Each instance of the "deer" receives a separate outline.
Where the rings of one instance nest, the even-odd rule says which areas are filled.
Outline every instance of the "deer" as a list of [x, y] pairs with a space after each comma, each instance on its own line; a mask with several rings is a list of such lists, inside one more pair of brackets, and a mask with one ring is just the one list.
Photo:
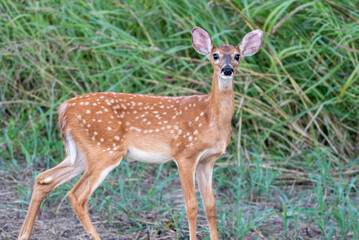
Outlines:
[[263, 42], [263, 33], [259, 29], [247, 33], [236, 47], [229, 45], [214, 46], [210, 35], [204, 30], [199, 27], [194, 27], [192, 31], [192, 45], [198, 53], [207, 57], [214, 69], [211, 92], [206, 95], [198, 95], [174, 97], [110, 92], [100, 92], [76, 96], [62, 103], [58, 110], [59, 115], [58, 119], [61, 135], [65, 146], [66, 156], [60, 164], [39, 174], [36, 178], [30, 203], [18, 239], [23, 240], [30, 238], [36, 215], [43, 200], [53, 189], [83, 173], [82, 177], [68, 193], [68, 197], [72, 207], [90, 239], [101, 239], [90, 218], [88, 211], [88, 202], [91, 195], [111, 171], [118, 166], [124, 157], [128, 161], [135, 161], [153, 163], [164, 163], [172, 160], [176, 163], [183, 192], [189, 228], [190, 240], [196, 240], [196, 224], [198, 205], [195, 190], [195, 174], [204, 206], [209, 228], [210, 240], [219, 240], [216, 222], [215, 198], [212, 183], [212, 173], [216, 159], [225, 151], [230, 142], [231, 130], [231, 120], [235, 110], [234, 87], [234, 76], [240, 62], [244, 57], [251, 56], [258, 52]]

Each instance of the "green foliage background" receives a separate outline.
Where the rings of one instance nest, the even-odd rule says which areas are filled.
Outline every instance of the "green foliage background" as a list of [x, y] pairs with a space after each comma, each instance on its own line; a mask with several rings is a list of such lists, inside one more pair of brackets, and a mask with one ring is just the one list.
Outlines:
[[[303, 0], [235, 1], [173, 1], [169, 0], [143, 1], [15, 1], [5, 0], [0, 3], [0, 145], [3, 168], [16, 168], [25, 162], [30, 165], [51, 166], [61, 161], [64, 155], [57, 126], [57, 107], [64, 101], [79, 94], [102, 91], [109, 91], [176, 96], [210, 92], [212, 69], [207, 60], [195, 52], [191, 45], [191, 31], [194, 26], [199, 26], [210, 33], [215, 45], [228, 44], [237, 45], [245, 34], [254, 29], [264, 30], [264, 44], [259, 53], [242, 61], [235, 79], [236, 110], [232, 126], [232, 140], [227, 153], [219, 162], [223, 164], [240, 164], [244, 169], [241, 176], [245, 179], [251, 168], [257, 163], [255, 172], [260, 175], [263, 168], [283, 174], [292, 174], [291, 179], [300, 178], [310, 180], [317, 177], [335, 180], [339, 171], [349, 180], [357, 175], [359, 158], [359, 83], [359, 14], [357, 1], [307, 1]], [[278, 176], [273, 178], [279, 182], [284, 178]], [[324, 175], [323, 164], [329, 167]], [[359, 183], [354, 178], [354, 185]]]

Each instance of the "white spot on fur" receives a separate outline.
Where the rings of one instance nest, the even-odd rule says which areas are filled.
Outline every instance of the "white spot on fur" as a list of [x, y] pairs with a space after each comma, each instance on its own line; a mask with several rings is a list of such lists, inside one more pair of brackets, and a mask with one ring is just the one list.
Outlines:
[[41, 180], [40, 179], [40, 184], [47, 184], [51, 182], [53, 178], [51, 176], [47, 177], [45, 179]]

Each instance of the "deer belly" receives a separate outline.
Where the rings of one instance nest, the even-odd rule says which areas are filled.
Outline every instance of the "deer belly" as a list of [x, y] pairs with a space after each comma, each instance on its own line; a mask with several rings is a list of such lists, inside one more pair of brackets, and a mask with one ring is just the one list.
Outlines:
[[130, 147], [126, 155], [126, 159], [129, 161], [137, 161], [151, 163], [163, 163], [174, 160], [172, 159], [174, 158], [170, 155], [166, 153], [160, 152], [152, 152], [144, 151], [134, 147]]

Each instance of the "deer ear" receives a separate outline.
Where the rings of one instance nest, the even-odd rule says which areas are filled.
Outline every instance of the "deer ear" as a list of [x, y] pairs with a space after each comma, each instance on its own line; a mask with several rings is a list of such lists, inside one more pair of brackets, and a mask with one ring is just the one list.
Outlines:
[[262, 44], [263, 40], [263, 32], [260, 30], [255, 30], [249, 33], [244, 36], [241, 42], [238, 46], [240, 53], [242, 57], [249, 56], [251, 56], [258, 52]]
[[207, 32], [202, 29], [198, 27], [194, 27], [192, 31], [192, 44], [196, 51], [201, 54], [207, 56], [211, 53], [213, 47], [214, 47], [210, 36]]

